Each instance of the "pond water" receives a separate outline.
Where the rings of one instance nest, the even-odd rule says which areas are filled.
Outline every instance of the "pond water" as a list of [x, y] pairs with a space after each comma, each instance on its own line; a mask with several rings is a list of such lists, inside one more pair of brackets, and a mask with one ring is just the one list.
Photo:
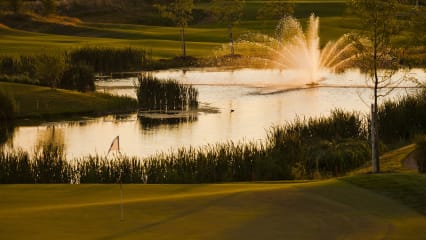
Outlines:
[[[112, 141], [116, 136], [120, 136], [120, 149], [125, 155], [144, 157], [160, 152], [165, 152], [185, 146], [200, 146], [228, 141], [260, 141], [265, 138], [268, 130], [271, 126], [293, 121], [297, 117], [327, 116], [331, 110], [338, 108], [350, 111], [358, 111], [364, 114], [368, 112], [373, 89], [366, 88], [365, 76], [355, 69], [341, 74], [324, 73], [320, 85], [315, 87], [308, 87], [297, 72], [289, 71], [242, 69], [238, 70], [195, 69], [191, 70], [173, 70], [153, 72], [156, 77], [176, 79], [181, 82], [193, 84], [198, 90], [202, 109], [195, 118], [172, 121], [156, 121], [138, 118], [136, 114], [124, 116], [110, 116], [72, 121], [48, 122], [34, 126], [17, 126], [5, 142], [5, 148], [21, 149], [32, 152], [35, 147], [48, 141], [54, 141], [64, 145], [68, 159], [92, 154], [106, 154]], [[127, 78], [101, 81], [97, 82], [97, 90], [135, 97], [134, 84], [137, 78]], [[406, 82], [386, 98], [392, 98], [416, 91], [414, 83]], [[414, 69], [409, 73], [424, 82], [426, 76], [424, 70]], [[399, 72], [395, 79], [403, 75]]]

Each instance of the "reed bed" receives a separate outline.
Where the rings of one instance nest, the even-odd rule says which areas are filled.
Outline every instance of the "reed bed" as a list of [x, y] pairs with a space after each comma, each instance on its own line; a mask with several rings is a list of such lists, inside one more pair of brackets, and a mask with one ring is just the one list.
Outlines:
[[408, 141], [413, 139], [417, 135], [422, 134], [426, 134], [426, 88], [413, 95], [407, 95], [396, 101], [387, 101], [380, 107], [378, 112], [379, 126], [379, 135], [381, 139], [385, 144], [389, 144]]
[[43, 148], [33, 155], [19, 151], [10, 153], [0, 150], [0, 183], [52, 183], [115, 183], [119, 182], [128, 183], [202, 183], [274, 180], [326, 177], [342, 175], [346, 172], [362, 165], [369, 159], [369, 151], [368, 144], [363, 135], [362, 121], [355, 112], [351, 114], [335, 111], [329, 118], [301, 120], [295, 123], [271, 128], [265, 142], [242, 142], [236, 143], [232, 141], [204, 146], [197, 148], [191, 147], [165, 153], [160, 153], [144, 159], [125, 156], [108, 157], [104, 156], [89, 156], [67, 161], [61, 152], [61, 148], [48, 146]]
[[190, 85], [185, 85], [180, 83], [175, 80], [167, 79], [169, 80], [161, 80], [156, 78], [149, 73], [144, 73], [139, 75], [136, 85], [136, 92], [140, 109], [143, 110], [162, 110], [166, 111], [171, 110], [190, 110], [198, 107], [198, 90]]

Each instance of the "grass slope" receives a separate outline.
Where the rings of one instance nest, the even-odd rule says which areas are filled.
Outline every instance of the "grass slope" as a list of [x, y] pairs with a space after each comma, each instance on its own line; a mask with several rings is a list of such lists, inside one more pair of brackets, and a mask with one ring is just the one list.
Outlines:
[[59, 89], [54, 89], [47, 87], [43, 87], [31, 85], [4, 82], [0, 82], [0, 90], [5, 92], [14, 99], [16, 106], [16, 115], [18, 118], [29, 117], [37, 117], [54, 116], [80, 114], [98, 114], [112, 112], [121, 112], [136, 110], [136, 100], [124, 97], [118, 97], [100, 93], [83, 93], [74, 91]]
[[125, 221], [120, 222], [119, 185], [0, 185], [0, 235], [5, 239], [76, 239], [249, 239], [418, 239], [426, 235], [426, 218], [413, 210], [387, 198], [338, 180], [330, 180], [321, 182], [299, 183], [217, 184], [213, 185], [124, 185], [124, 199]]

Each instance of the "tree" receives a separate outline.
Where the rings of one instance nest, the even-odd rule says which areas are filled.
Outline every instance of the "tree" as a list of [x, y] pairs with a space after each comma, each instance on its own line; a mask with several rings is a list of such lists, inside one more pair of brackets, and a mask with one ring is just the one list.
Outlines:
[[63, 74], [66, 68], [65, 58], [61, 55], [50, 55], [45, 54], [36, 56], [35, 67], [34, 65], [36, 78], [39, 80], [41, 85], [48, 86], [54, 88], [58, 87]]
[[289, 16], [293, 15], [294, 11], [294, 3], [291, 1], [270, 1], [268, 2], [267, 2], [258, 10], [257, 14], [257, 18], [260, 19], [281, 19], [287, 16]]
[[235, 24], [239, 22], [243, 14], [244, 7], [245, 3], [245, 0], [213, 0], [213, 13], [218, 20], [226, 23], [228, 28], [229, 40], [231, 56], [233, 56], [235, 52], [234, 49], [233, 28]]
[[23, 1], [21, 0], [8, 0], [9, 7], [11, 8], [14, 13], [19, 13], [22, 9]]
[[425, 45], [426, 41], [426, 7], [424, 2], [421, 6], [418, 1], [417, 1], [414, 8], [413, 8], [411, 13], [412, 15], [410, 23], [411, 31], [413, 33], [411, 37], [412, 39], [412, 43], [414, 44]]
[[[371, 107], [371, 134], [372, 156], [372, 172], [376, 173], [380, 172], [379, 151], [378, 117], [378, 98], [389, 94], [392, 85], [399, 84], [391, 78], [399, 68], [399, 59], [398, 50], [393, 46], [391, 41], [398, 33], [402, 24], [399, 17], [400, 4], [398, 0], [351, 0], [350, 5], [362, 24], [362, 31], [360, 40], [358, 45], [360, 52], [359, 65], [367, 74], [368, 78], [371, 82], [373, 89], [373, 103]], [[400, 81], [404, 80], [401, 77]]]
[[180, 29], [181, 39], [182, 57], [186, 59], [186, 50], [185, 33], [185, 29], [188, 25], [188, 24], [192, 19], [193, 0], [174, 0], [174, 2], [165, 5], [159, 4], [154, 5], [159, 11], [162, 17], [168, 18], [174, 22]]
[[47, 17], [47, 15], [55, 14], [57, 9], [57, 1], [55, 0], [41, 0], [44, 9], [44, 13]]

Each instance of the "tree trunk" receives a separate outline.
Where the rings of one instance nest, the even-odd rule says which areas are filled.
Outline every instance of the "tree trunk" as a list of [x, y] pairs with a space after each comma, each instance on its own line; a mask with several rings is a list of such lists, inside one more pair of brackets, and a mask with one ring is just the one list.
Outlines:
[[372, 162], [372, 173], [379, 173], [380, 171], [379, 149], [378, 142], [379, 144], [378, 127], [378, 90], [379, 86], [378, 69], [377, 63], [378, 59], [378, 44], [377, 42], [378, 38], [377, 27], [375, 24], [374, 34], [373, 57], [374, 91], [374, 102], [372, 106], [371, 121], [371, 130]]
[[372, 168], [372, 173], [379, 173], [380, 171], [379, 153], [378, 149], [378, 145], [377, 116], [377, 109], [376, 107], [373, 103], [371, 106], [371, 138]]
[[182, 52], [182, 56], [185, 60], [186, 56], [186, 49], [185, 34], [185, 30], [183, 26], [182, 25], [181, 32], [181, 44]]

